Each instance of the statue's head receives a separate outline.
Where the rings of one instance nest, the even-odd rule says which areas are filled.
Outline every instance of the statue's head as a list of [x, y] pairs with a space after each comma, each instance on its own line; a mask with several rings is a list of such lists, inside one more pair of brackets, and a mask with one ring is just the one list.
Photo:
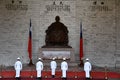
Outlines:
[[58, 16], [55, 17], [56, 22], [59, 22], [60, 21], [60, 17]]

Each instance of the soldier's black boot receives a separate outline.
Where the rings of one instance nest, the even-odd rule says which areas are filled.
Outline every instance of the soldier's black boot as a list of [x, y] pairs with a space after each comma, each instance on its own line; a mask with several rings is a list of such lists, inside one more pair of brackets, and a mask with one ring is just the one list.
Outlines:
[[41, 77], [37, 77], [37, 79], [35, 80], [41, 80]]
[[56, 77], [54, 76], [56, 75], [52, 75], [52, 78]]
[[18, 77], [16, 77], [16, 80], [20, 80], [20, 78]]
[[62, 80], [67, 80], [67, 78], [62, 78]]
[[86, 80], [90, 80], [90, 78], [86, 78]]
[[39, 80], [42, 80], [42, 77], [39, 77]]

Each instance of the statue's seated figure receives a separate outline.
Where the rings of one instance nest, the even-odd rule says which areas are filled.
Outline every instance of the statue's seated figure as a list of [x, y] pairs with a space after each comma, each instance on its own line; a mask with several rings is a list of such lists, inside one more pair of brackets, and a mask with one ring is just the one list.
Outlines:
[[71, 47], [69, 46], [68, 45], [68, 32], [67, 28], [64, 24], [60, 22], [60, 17], [58, 16], [55, 17], [56, 22], [52, 23], [48, 28], [46, 31], [46, 36], [45, 41], [46, 45], [42, 47]]

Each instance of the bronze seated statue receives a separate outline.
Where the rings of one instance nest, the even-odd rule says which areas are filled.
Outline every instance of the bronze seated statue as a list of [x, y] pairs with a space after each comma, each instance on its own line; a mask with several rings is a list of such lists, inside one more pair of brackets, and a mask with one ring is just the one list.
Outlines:
[[45, 47], [50, 48], [48, 47], [52, 48], [57, 47], [58, 48], [62, 48], [67, 47], [65, 48], [70, 48], [72, 47], [68, 46], [68, 32], [67, 28], [64, 24], [60, 22], [60, 17], [58, 16], [56, 16], [55, 20], [57, 21], [55, 22], [50, 25], [46, 31], [46, 36], [45, 41], [46, 45], [42, 47]]

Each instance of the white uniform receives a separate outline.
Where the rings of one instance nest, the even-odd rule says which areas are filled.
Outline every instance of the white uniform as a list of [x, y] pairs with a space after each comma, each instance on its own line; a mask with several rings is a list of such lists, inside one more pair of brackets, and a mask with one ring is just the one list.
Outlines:
[[22, 63], [20, 61], [16, 61], [14, 67], [16, 71], [16, 76], [14, 77], [20, 77], [20, 72], [22, 69]]
[[37, 76], [37, 77], [41, 77], [41, 72], [43, 69], [43, 63], [40, 61], [39, 60], [36, 64]]
[[65, 61], [64, 60], [61, 64], [62, 76], [64, 78], [66, 78], [66, 72], [68, 69], [68, 63]]
[[54, 60], [50, 62], [51, 70], [52, 70], [51, 74], [54, 75], [55, 75], [55, 71], [57, 66], [56, 60], [55, 62]]
[[90, 78], [90, 72], [92, 67], [90, 62], [86, 61], [88, 62], [85, 62], [84, 66], [84, 70], [85, 72], [86, 78]]

